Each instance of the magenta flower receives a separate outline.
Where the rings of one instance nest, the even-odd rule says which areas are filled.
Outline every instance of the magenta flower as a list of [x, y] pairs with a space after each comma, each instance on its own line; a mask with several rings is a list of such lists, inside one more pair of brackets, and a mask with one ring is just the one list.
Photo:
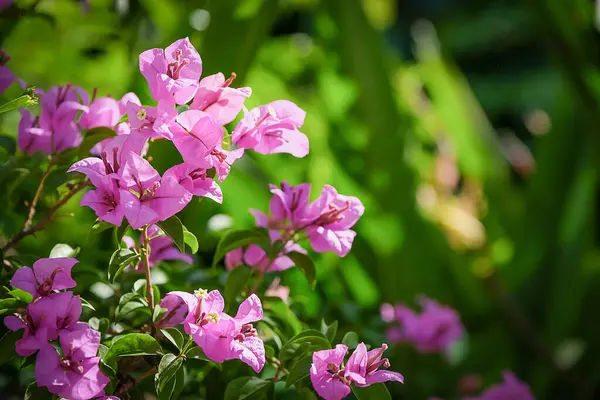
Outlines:
[[303, 125], [306, 113], [291, 101], [279, 100], [255, 108], [245, 114], [232, 133], [232, 141], [241, 148], [250, 149], [262, 154], [287, 153], [300, 158], [306, 156], [309, 151], [309, 142], [307, 137], [297, 129]]
[[122, 117], [123, 115], [127, 114], [126, 104], [130, 102], [139, 106], [141, 106], [141, 102], [137, 95], [133, 92], [129, 92], [122, 96], [122, 97], [118, 102], [119, 109], [119, 113], [120, 113]]
[[[150, 249], [149, 262], [149, 266], [153, 267], [161, 261], [166, 260], [180, 260], [189, 264], [193, 264], [193, 258], [189, 255], [184, 254], [179, 251], [172, 239], [165, 235], [157, 225], [150, 225], [147, 229], [147, 235], [149, 239], [148, 244]], [[137, 248], [139, 251], [139, 246], [136, 246], [135, 240], [128, 236], [124, 236], [123, 240], [126, 244], [128, 248]], [[143, 264], [141, 262], [136, 265], [134, 269], [139, 272], [143, 272], [144, 270]], [[143, 237], [140, 237], [140, 241], [143, 243]]]
[[279, 298], [285, 302], [287, 302], [289, 298], [290, 292], [290, 288], [286, 286], [280, 284], [281, 280], [279, 277], [276, 277], [269, 286], [265, 292], [265, 295], [269, 297], [275, 297]]
[[285, 254], [295, 251], [306, 254], [306, 250], [294, 242], [290, 241], [285, 246], [283, 252], [270, 263], [266, 252], [260, 246], [253, 244], [249, 245], [245, 251], [238, 249], [228, 253], [225, 258], [225, 266], [229, 271], [240, 265], [244, 264], [258, 269], [263, 272], [269, 272], [282, 271], [291, 268], [296, 264], [288, 257]]
[[[0, 50], [0, 95], [4, 93], [12, 84], [16, 79], [15, 75], [12, 72], [5, 64], [11, 59], [4, 51]], [[3, 4], [0, 0], [0, 9], [5, 7], [12, 3], [12, 0], [8, 1], [3, 1], [7, 4], [3, 6]]]
[[206, 197], [220, 204], [223, 202], [223, 195], [220, 187], [213, 179], [207, 176], [206, 169], [198, 167], [188, 163], [181, 163], [170, 168], [163, 174], [163, 178], [173, 178], [183, 187], [194, 196]]
[[56, 313], [53, 307], [48, 307], [46, 302], [38, 301], [29, 305], [24, 313], [14, 315], [5, 317], [4, 322], [7, 328], [13, 331], [24, 329], [24, 333], [22, 338], [16, 342], [15, 352], [24, 357], [31, 356], [50, 340], [56, 339]]
[[301, 229], [306, 226], [307, 220], [306, 216], [310, 193], [311, 185], [306, 183], [295, 186], [290, 185], [285, 181], [278, 187], [274, 185], [269, 185], [271, 193], [274, 195], [271, 199], [269, 205], [271, 217], [270, 225], [277, 227], [280, 220], [290, 224], [292, 228]]
[[84, 329], [60, 335], [60, 345], [63, 351], [63, 356], [59, 355], [53, 346], [48, 344], [41, 348], [37, 356], [35, 372], [37, 385], [46, 387], [50, 393], [72, 400], [87, 400], [104, 394], [104, 387], [109, 383], [109, 379], [102, 373], [99, 367], [100, 358], [96, 356], [100, 342], [100, 333], [90, 329]]
[[108, 97], [100, 97], [93, 100], [89, 107], [89, 109], [81, 115], [79, 122], [79, 126], [85, 129], [91, 129], [97, 127], [107, 127], [111, 128], [117, 125], [123, 114], [122, 114], [118, 103], [115, 99]]
[[313, 387], [320, 397], [326, 400], [341, 400], [350, 394], [351, 390], [351, 381], [347, 379], [342, 364], [348, 349], [346, 345], [338, 344], [335, 349], [318, 351], [313, 353], [313, 362], [310, 371], [310, 376]]
[[[348, 374], [357, 386], [368, 386], [372, 384], [390, 381], [404, 382], [404, 377], [399, 373], [386, 370], [391, 366], [387, 358], [382, 358], [383, 353], [387, 350], [388, 346], [382, 343], [382, 347], [367, 351], [366, 347], [364, 343], [360, 343], [346, 364], [346, 369], [349, 371]], [[357, 379], [358, 376], [364, 379]]]
[[214, 290], [210, 292], [200, 289], [194, 292], [198, 299], [195, 309], [191, 310], [184, 322], [184, 329], [187, 334], [191, 335], [196, 344], [203, 350], [207, 357], [216, 362], [220, 363], [226, 360], [229, 354], [231, 341], [231, 337], [236, 325], [232, 318], [223, 313], [224, 305], [224, 300], [218, 290]]
[[6, 8], [10, 6], [13, 2], [13, 0], [0, 0], [0, 9]]
[[173, 327], [180, 324], [183, 324], [190, 312], [195, 311], [198, 304], [198, 298], [196, 295], [185, 292], [175, 291], [173, 292], [169, 292], [160, 302], [159, 306], [167, 310], [165, 314], [160, 321], [158, 321], [155, 325], [161, 328]]
[[396, 305], [393, 309], [393, 319], [390, 305], [382, 305], [382, 318], [388, 321], [392, 320], [400, 325], [389, 329], [387, 333], [388, 339], [394, 342], [401, 342], [406, 341], [412, 343], [418, 351], [425, 353], [438, 352], [448, 352], [453, 344], [457, 342], [464, 335], [464, 330], [457, 312], [452, 308], [441, 305], [435, 301], [423, 296], [418, 300], [423, 309], [420, 315], [404, 305]]
[[19, 269], [15, 272], [11, 281], [12, 286], [23, 290], [31, 294], [35, 298], [43, 296], [47, 296], [54, 291], [73, 288], [76, 286], [76, 282], [71, 278], [71, 271], [73, 267], [78, 261], [73, 258], [43, 258], [38, 260], [33, 264], [33, 268], [25, 267]]
[[99, 220], [112, 224], [116, 226], [120, 226], [125, 215], [124, 209], [121, 203], [120, 193], [117, 184], [114, 180], [107, 178], [101, 183], [96, 185], [96, 189], [86, 192], [82, 197], [80, 203], [81, 206], [87, 206], [93, 209]]
[[504, 375], [504, 382], [493, 385], [482, 395], [478, 397], [470, 397], [464, 400], [500, 400], [507, 399], [530, 400], [536, 400], [529, 386], [517, 378], [514, 373], [505, 370]]
[[191, 201], [192, 195], [172, 177], [161, 178], [157, 171], [142, 157], [134, 153], [130, 152], [121, 173], [121, 186], [120, 193], [121, 203], [126, 218], [134, 230], [167, 219], [183, 209]]
[[128, 121], [132, 129], [143, 133], [146, 137], [157, 138], [163, 137], [170, 138], [168, 126], [177, 116], [177, 111], [172, 104], [165, 100], [161, 100], [156, 107], [146, 107], [139, 104], [139, 102], [129, 102], [125, 104], [125, 109], [128, 116]]
[[190, 107], [192, 109], [203, 111], [210, 115], [218, 124], [225, 125], [233, 121], [242, 109], [244, 102], [251, 94], [251, 89], [247, 87], [236, 89], [229, 87], [236, 76], [234, 73], [226, 80], [222, 73], [218, 73], [204, 78], [199, 82], [198, 90]]
[[256, 373], [260, 372], [264, 366], [265, 362], [265, 350], [263, 341], [258, 337], [257, 332], [251, 323], [263, 319], [263, 312], [262, 305], [259, 298], [253, 294], [241, 303], [237, 313], [233, 320], [235, 324], [233, 332], [233, 339], [231, 342], [229, 354], [225, 359], [239, 359], [253, 368]]
[[364, 207], [358, 198], [351, 196], [346, 196], [338, 194], [334, 187], [329, 185], [325, 185], [320, 197], [308, 206], [306, 218], [313, 220], [305, 230], [310, 240], [312, 248], [317, 252], [333, 251], [342, 257], [348, 254], [351, 248], [356, 232], [351, 229], [362, 215], [364, 212]]
[[206, 162], [204, 158], [222, 141], [223, 135], [223, 128], [214, 121], [209, 114], [202, 111], [194, 110], [189, 110], [183, 112], [177, 116], [177, 123], [169, 124], [170, 138], [186, 162], [201, 167], [205, 167]]
[[202, 62], [199, 54], [187, 38], [176, 41], [164, 50], [156, 48], [145, 51], [139, 56], [140, 70], [150, 86], [151, 93], [155, 100], [170, 99], [178, 104], [184, 104], [192, 100], [198, 88], [198, 83], [202, 70]]
[[204, 168], [209, 169], [214, 168], [219, 181], [219, 182], [223, 182], [230, 172], [231, 166], [235, 161], [242, 157], [244, 153], [244, 149], [226, 150], [222, 148], [219, 142], [204, 159]]

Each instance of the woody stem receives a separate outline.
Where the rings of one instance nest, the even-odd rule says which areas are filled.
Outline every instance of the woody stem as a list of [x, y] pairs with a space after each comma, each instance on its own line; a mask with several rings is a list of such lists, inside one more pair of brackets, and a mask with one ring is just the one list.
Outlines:
[[54, 157], [50, 157], [47, 167], [40, 181], [35, 194], [29, 206], [28, 216], [25, 222], [22, 230], [26, 230], [30, 228], [32, 224], [34, 215], [35, 215], [36, 209], [37, 204], [42, 194], [45, 182], [49, 175], [54, 164]]
[[146, 289], [147, 299], [150, 307], [151, 315], [154, 315], [154, 310], [155, 306], [154, 301], [154, 291], [152, 286], [152, 282], [150, 268], [150, 263], [149, 256], [150, 252], [149, 245], [149, 239], [147, 234], [147, 230], [148, 226], [144, 226], [142, 230], [140, 241], [142, 245], [141, 248], [142, 261], [144, 266], [146, 282]]

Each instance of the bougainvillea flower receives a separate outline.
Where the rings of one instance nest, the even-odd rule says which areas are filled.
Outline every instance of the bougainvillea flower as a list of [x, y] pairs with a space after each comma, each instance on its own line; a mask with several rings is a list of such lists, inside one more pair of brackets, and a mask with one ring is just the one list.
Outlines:
[[239, 359], [253, 368], [256, 373], [260, 372], [264, 366], [265, 362], [265, 350], [263, 341], [258, 337], [257, 332], [251, 323], [263, 319], [263, 312], [262, 305], [257, 295], [253, 294], [240, 304], [237, 314], [233, 319], [235, 326], [233, 332], [233, 339], [230, 345], [230, 352], [226, 359]]
[[172, 99], [178, 104], [184, 104], [192, 100], [198, 88], [198, 83], [202, 70], [202, 62], [199, 54], [187, 37], [176, 41], [164, 50], [156, 48], [148, 50], [140, 54], [139, 59], [141, 72], [148, 82], [153, 98], [158, 101], [162, 99]]
[[[387, 370], [390, 366], [388, 358], [382, 358], [383, 353], [387, 350], [388, 346], [384, 343], [380, 349], [379, 347], [368, 352], [364, 343], [360, 343], [346, 364], [347, 374], [357, 386], [368, 386], [372, 384], [390, 381], [404, 382], [404, 377], [399, 373]], [[357, 378], [362, 376], [362, 379]]]
[[[231, 252], [231, 256], [227, 253], [225, 260], [225, 267], [230, 270], [233, 269], [239, 265], [244, 264], [258, 269], [263, 272], [269, 272], [282, 271], [291, 268], [296, 264], [288, 257], [285, 254], [295, 251], [306, 254], [306, 250], [297, 244], [291, 241], [288, 241], [280, 255], [274, 259], [272, 263], [269, 263], [268, 255], [260, 246], [253, 244], [249, 245], [245, 252], [241, 249], [237, 249]], [[239, 258], [240, 252], [242, 252], [242, 257]]]
[[183, 323], [190, 312], [195, 311], [198, 303], [198, 298], [196, 295], [185, 292], [177, 291], [169, 292], [160, 302], [159, 306], [167, 310], [162, 318], [155, 325], [162, 328], [172, 327]]
[[247, 87], [237, 89], [229, 87], [237, 75], [233, 74], [227, 80], [222, 73], [217, 73], [206, 77], [201, 80], [193, 101], [190, 107], [192, 109], [204, 111], [212, 117], [218, 124], [225, 125], [233, 121], [242, 109], [244, 102], [251, 94], [251, 89]]
[[157, 138], [162, 137], [170, 138], [168, 128], [168, 124], [175, 120], [177, 116], [177, 111], [172, 104], [162, 99], [156, 107], [146, 107], [133, 102], [126, 103], [125, 107], [128, 117], [128, 121], [132, 129], [141, 132], [147, 137]]
[[223, 202], [223, 195], [220, 187], [213, 179], [207, 176], [206, 170], [188, 163], [181, 163], [170, 168], [163, 174], [163, 178], [167, 178], [172, 177], [189, 192], [195, 196], [206, 197], [220, 204]]
[[48, 344], [39, 351], [36, 361], [35, 373], [38, 386], [44, 386], [52, 393], [70, 400], [86, 400], [103, 395], [105, 386], [109, 383], [109, 379], [101, 371], [99, 367], [100, 358], [96, 356], [100, 342], [100, 333], [91, 329], [86, 329], [67, 333], [60, 336], [60, 343], [63, 353], [61, 357], [54, 347]]
[[170, 138], [186, 162], [195, 165], [202, 167], [206, 166], [205, 156], [209, 155], [216, 146], [221, 143], [223, 135], [223, 128], [214, 121], [207, 113], [196, 110], [189, 110], [183, 112], [177, 116], [177, 123], [169, 124]]
[[51, 131], [39, 127], [39, 118], [34, 116], [29, 110], [22, 109], [20, 110], [21, 116], [18, 127], [18, 145], [21, 152], [30, 155], [39, 151], [46, 153], [51, 153], [51, 142], [52, 138]]
[[484, 394], [478, 397], [470, 397], [464, 399], [466, 400], [500, 400], [507, 399], [530, 400], [536, 400], [529, 386], [517, 378], [514, 373], [505, 370], [504, 375], [504, 381], [500, 383], [490, 386]]
[[123, 114], [122, 114], [117, 100], [109, 97], [100, 97], [92, 101], [87, 111], [82, 114], [79, 122], [79, 126], [85, 129], [91, 129], [97, 127], [107, 127], [111, 128], [117, 125]]
[[198, 298], [198, 302], [194, 310], [189, 313], [184, 322], [184, 328], [185, 332], [191, 335], [196, 344], [202, 349], [207, 357], [216, 362], [222, 362], [226, 360], [229, 354], [232, 335], [235, 329], [235, 323], [232, 318], [223, 313], [224, 306], [224, 302], [223, 298], [218, 290], [214, 290], [210, 292], [200, 289], [194, 293]]
[[[171, 238], [165, 235], [157, 225], [150, 225], [147, 229], [147, 235], [149, 239], [148, 246], [150, 250], [149, 261], [149, 266], [153, 267], [161, 261], [170, 260], [180, 260], [189, 264], [193, 264], [193, 258], [189, 255], [181, 253]], [[128, 236], [124, 236], [123, 239], [128, 248], [137, 248], [139, 252], [139, 246], [136, 246], [135, 240]], [[139, 262], [134, 268], [136, 271], [140, 272], [144, 271], [143, 263]], [[143, 237], [139, 237], [142, 244], [143, 242]]]
[[265, 292], [265, 295], [269, 297], [277, 297], [286, 302], [288, 301], [290, 294], [290, 288], [286, 286], [280, 284], [281, 280], [279, 277], [276, 277], [269, 286]]
[[24, 333], [22, 338], [16, 342], [15, 350], [17, 354], [26, 357], [32, 355], [50, 340], [56, 339], [56, 312], [54, 308], [43, 302], [39, 301], [28, 305], [25, 313], [5, 317], [4, 322], [7, 328], [13, 331], [24, 329]]
[[[15, 75], [12, 72], [5, 64], [11, 59], [4, 51], [0, 50], [0, 95], [4, 93], [12, 84], [16, 79]], [[4, 0], [0, 0], [0, 9], [5, 8], [8, 4], [12, 3], [12, 0], [8, 1]], [[7, 3], [4, 7], [2, 3]]]
[[348, 254], [351, 248], [356, 232], [351, 229], [362, 215], [364, 212], [364, 207], [358, 198], [351, 196], [346, 196], [338, 194], [334, 187], [329, 185], [325, 185], [320, 197], [308, 206], [307, 217], [312, 220], [306, 231], [311, 243], [312, 248], [317, 252], [333, 251], [342, 257]]
[[313, 387], [318, 394], [325, 400], [340, 400], [351, 394], [350, 382], [345, 376], [345, 372], [341, 366], [348, 349], [346, 345], [338, 344], [334, 349], [317, 351], [313, 352], [312, 365], [310, 371], [310, 376]]
[[139, 106], [141, 106], [141, 102], [137, 95], [133, 92], [129, 92], [122, 96], [122, 98], [118, 101], [119, 111], [121, 115], [122, 116], [128, 113], [127, 112], [126, 105], [130, 102]]
[[[400, 304], [393, 307], [393, 318], [399, 325], [389, 329], [387, 335], [390, 340], [396, 342], [408, 342], [414, 345], [417, 350], [424, 353], [439, 352], [447, 352], [465, 333], [458, 313], [450, 307], [441, 305], [432, 299], [423, 296], [418, 300], [422, 307], [422, 314], [417, 314], [411, 309], [404, 305]], [[391, 316], [390, 305], [383, 305], [382, 310], [382, 317], [389, 321]]]
[[244, 149], [225, 150], [222, 148], [219, 142], [204, 159], [204, 161], [200, 163], [206, 170], [214, 168], [219, 181], [219, 182], [223, 182], [230, 172], [231, 166], [235, 161], [242, 157], [244, 153]]
[[279, 187], [274, 185], [269, 185], [271, 193], [274, 194], [269, 203], [270, 215], [272, 221], [289, 221], [292, 228], [300, 228], [306, 224], [306, 216], [310, 193], [311, 185], [307, 183], [301, 184], [294, 186], [289, 185], [285, 180]]
[[12, 286], [23, 290], [31, 294], [35, 298], [43, 296], [47, 296], [55, 290], [59, 290], [73, 288], [76, 286], [76, 282], [71, 278], [71, 271], [73, 267], [78, 261], [73, 258], [43, 258], [36, 261], [33, 265], [33, 269], [28, 267], [19, 268], [14, 274], [11, 283]]
[[56, 320], [56, 334], [51, 338], [55, 339], [59, 335], [64, 333], [87, 328], [87, 324], [78, 322], [82, 312], [82, 304], [80, 296], [73, 296], [72, 292], [59, 292], [38, 301], [38, 303], [46, 303], [45, 306], [49, 308], [53, 307], [55, 312]]
[[296, 157], [305, 157], [309, 151], [309, 142], [307, 137], [297, 129], [303, 125], [306, 113], [291, 101], [280, 100], [255, 108], [245, 114], [232, 133], [232, 141], [241, 148], [250, 149], [262, 154], [288, 153]]
[[121, 202], [125, 216], [133, 229], [138, 229], [145, 225], [153, 224], [167, 219], [183, 209], [191, 201], [192, 195], [172, 177], [161, 179], [159, 174], [147, 161], [131, 151], [125, 163], [121, 176], [121, 181], [124, 187], [120, 192]]

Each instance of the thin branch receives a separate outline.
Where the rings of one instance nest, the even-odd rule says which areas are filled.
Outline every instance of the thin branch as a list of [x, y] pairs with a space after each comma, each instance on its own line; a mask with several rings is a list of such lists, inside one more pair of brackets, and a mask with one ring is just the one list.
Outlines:
[[142, 242], [141, 245], [142, 261], [144, 266], [146, 281], [146, 291], [152, 317], [154, 314], [154, 310], [155, 306], [154, 301], [154, 291], [152, 285], [149, 255], [150, 251], [149, 246], [149, 239], [147, 233], [147, 225], [142, 230], [142, 234], [140, 240]]
[[26, 230], [31, 227], [36, 210], [36, 207], [43, 190], [45, 182], [50, 174], [52, 168], [54, 164], [54, 157], [50, 157], [48, 165], [40, 181], [33, 199], [29, 205], [28, 216], [23, 226], [22, 230]]
[[126, 393], [134, 386], [142, 381], [146, 378], [150, 376], [155, 374], [157, 371], [157, 367], [155, 366], [148, 371], [143, 374], [134, 380], [128, 382], [121, 387], [114, 395], [117, 396]]
[[88, 181], [84, 180], [72, 187], [70, 191], [51, 208], [45, 218], [35, 225], [27, 228], [24, 227], [20, 232], [11, 239], [2, 247], [3, 253], [12, 248], [24, 238], [44, 229], [53, 218], [58, 210], [72, 198], [76, 194], [88, 185]]

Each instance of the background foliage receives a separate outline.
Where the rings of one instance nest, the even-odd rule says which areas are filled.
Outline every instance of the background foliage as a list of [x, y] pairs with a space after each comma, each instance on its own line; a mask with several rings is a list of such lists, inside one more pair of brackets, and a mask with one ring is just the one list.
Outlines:
[[[598, 150], [600, 78], [594, 7], [591, 1], [498, 0], [489, 2], [469, 0], [440, 1], [372, 0], [131, 0], [91, 0], [88, 7], [76, 0], [17, 0], [16, 6], [0, 12], [0, 45], [11, 57], [10, 68], [28, 83], [43, 88], [68, 82], [115, 97], [134, 90], [145, 103], [151, 99], [137, 65], [137, 55], [145, 49], [163, 46], [188, 35], [204, 60], [204, 74], [236, 72], [239, 81], [254, 88], [247, 107], [289, 98], [308, 112], [304, 130], [310, 138], [311, 152], [305, 160], [294, 159], [286, 155], [246, 156], [223, 185], [224, 205], [195, 200], [183, 211], [182, 220], [199, 239], [200, 249], [193, 267], [174, 264], [163, 265], [155, 279], [163, 291], [193, 289], [205, 282], [223, 223], [242, 228], [254, 225], [247, 208], [267, 209], [268, 183], [309, 181], [318, 190], [327, 182], [343, 193], [358, 196], [366, 206], [352, 253], [343, 258], [328, 254], [315, 256], [319, 284], [314, 292], [296, 269], [283, 273], [283, 284], [291, 287], [293, 311], [318, 329], [321, 319], [339, 321], [338, 336], [351, 329], [372, 345], [384, 341], [384, 327], [377, 309], [382, 302], [413, 302], [420, 293], [458, 308], [469, 335], [449, 362], [438, 356], [421, 356], [406, 345], [393, 348], [392, 366], [406, 376], [406, 384], [391, 387], [394, 398], [426, 399], [429, 395], [456, 399], [462, 375], [480, 373], [485, 385], [499, 381], [503, 369], [510, 369], [530, 384], [539, 399], [593, 398], [600, 379], [597, 313], [600, 261], [597, 236]], [[17, 250], [34, 258], [46, 257], [57, 242], [81, 247], [80, 264], [74, 271], [80, 294], [101, 310], [114, 310], [113, 296], [128, 289], [138, 277], [132, 274], [122, 287], [106, 284], [107, 262], [114, 248], [110, 233], [89, 234], [94, 218], [91, 210], [79, 207], [77, 197], [62, 210], [75, 216], [57, 219], [47, 230], [22, 242]], [[5, 239], [20, 230], [28, 201], [42, 173], [34, 160], [20, 176], [1, 176], [0, 232]], [[0, 393], [22, 393], [32, 376], [7, 364], [0, 369]], [[152, 146], [153, 165], [162, 173], [178, 154], [168, 143]], [[20, 114], [16, 112], [2, 115], [0, 133], [14, 136]], [[183, 398], [210, 397], [211, 385], [200, 387], [187, 384]], [[51, 175], [40, 210], [52, 204], [56, 191]], [[2, 104], [19, 93], [14, 88], [0, 99]]]

